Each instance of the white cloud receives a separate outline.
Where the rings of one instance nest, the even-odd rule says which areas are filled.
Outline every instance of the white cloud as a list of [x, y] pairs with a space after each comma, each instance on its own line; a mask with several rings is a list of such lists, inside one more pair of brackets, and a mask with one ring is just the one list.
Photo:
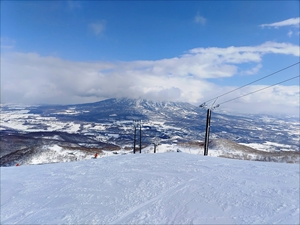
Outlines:
[[198, 13], [197, 14], [194, 19], [195, 23], [200, 23], [198, 24], [205, 25], [207, 20], [207, 19], [203, 17]]
[[293, 32], [290, 30], [287, 35], [290, 37], [293, 35]]
[[[279, 54], [299, 56], [299, 46], [286, 43], [267, 42], [261, 45], [253, 46], [218, 48], [196, 48], [179, 57], [151, 61], [111, 62], [73, 62], [54, 57], [43, 57], [36, 53], [8, 53], [1, 56], [1, 97], [3, 102], [12, 102], [33, 104], [42, 103], [70, 104], [91, 102], [114, 97], [146, 98], [156, 100], [184, 101], [197, 104], [216, 95], [232, 88], [233, 87], [221, 87], [214, 84], [212, 79], [231, 77], [239, 73], [242, 64], [249, 63], [254, 63], [258, 65], [244, 71], [245, 74], [255, 74], [261, 67], [263, 54]], [[295, 96], [295, 88], [283, 87], [277, 92], [255, 96], [251, 96], [250, 103], [243, 99], [239, 106], [232, 105], [233, 109], [244, 106], [243, 109], [254, 110], [253, 105], [262, 103], [276, 105], [278, 111], [290, 106], [291, 111], [299, 108], [299, 96]]]
[[296, 18], [292, 18], [282, 21], [269, 24], [263, 24], [259, 25], [263, 28], [266, 27], [272, 27], [276, 28], [284, 26], [299, 26], [300, 24], [300, 17]]
[[300, 56], [299, 50], [299, 46], [294, 45], [289, 43], [266, 42], [262, 44], [257, 46], [250, 46], [236, 47], [232, 46], [227, 48], [196, 48], [189, 51], [189, 53], [196, 54], [211, 54], [219, 56], [222, 56], [222, 59], [228, 62], [237, 63], [255, 61], [257, 62], [261, 60], [261, 56], [265, 54], [290, 54], [296, 56]]
[[[299, 86], [295, 85], [289, 86], [278, 85], [263, 90], [253, 94], [243, 97], [231, 102], [226, 103], [219, 108], [230, 111], [234, 111], [244, 113], [256, 113], [279, 114], [291, 114], [299, 116]], [[218, 103], [221, 103], [236, 97], [242, 96], [249, 93], [268, 87], [269, 86], [263, 85], [252, 85], [241, 89], [236, 92], [221, 99], [219, 99]]]
[[106, 21], [104, 20], [102, 21], [89, 24], [89, 28], [92, 30], [95, 35], [99, 35], [103, 33], [106, 27]]

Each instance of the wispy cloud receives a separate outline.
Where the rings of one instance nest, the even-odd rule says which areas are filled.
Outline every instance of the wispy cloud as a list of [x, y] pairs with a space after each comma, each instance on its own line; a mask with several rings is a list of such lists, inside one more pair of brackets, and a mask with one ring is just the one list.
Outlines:
[[243, 71], [242, 74], [250, 75], [255, 74], [262, 68], [262, 64], [260, 63], [258, 64], [254, 67], [249, 70]]
[[[1, 55], [1, 97], [4, 102], [45, 103], [56, 103], [65, 104], [91, 102], [114, 97], [147, 98], [145, 99], [160, 100], [183, 101], [197, 104], [217, 94], [213, 91], [224, 92], [231, 88], [218, 86], [213, 83], [213, 78], [220, 78], [231, 77], [241, 73], [241, 65], [247, 63], [256, 63], [255, 67], [243, 70], [245, 74], [254, 74], [262, 67], [262, 57], [266, 54], [278, 54], [299, 56], [299, 46], [287, 43], [267, 42], [256, 46], [250, 46], [219, 48], [196, 48], [179, 57], [149, 61], [113, 62], [73, 62], [54, 57], [43, 57], [36, 53], [13, 53]], [[299, 108], [299, 86], [288, 87], [282, 86], [277, 92], [269, 90], [263, 97], [255, 96], [250, 99], [242, 99], [238, 107], [243, 107], [250, 112], [255, 104], [269, 103], [278, 106], [278, 111], [289, 108], [294, 111]], [[255, 89], [250, 88], [239, 94], [243, 94]], [[290, 96], [288, 102], [283, 96]]]
[[89, 28], [92, 30], [95, 35], [99, 35], [103, 33], [106, 27], [106, 22], [107, 21], [103, 20], [98, 22], [92, 23], [89, 24]]
[[70, 0], [66, 3], [68, 3], [68, 6], [70, 10], [80, 9], [81, 7], [81, 5], [79, 1], [74, 1]]
[[294, 34], [293, 33], [290, 29], [287, 35], [290, 37]]
[[199, 12], [198, 12], [194, 19], [194, 22], [197, 23], [202, 24], [200, 25], [205, 25], [207, 20], [207, 19], [200, 15]]
[[296, 18], [292, 18], [282, 21], [269, 24], [262, 24], [259, 26], [263, 28], [266, 27], [272, 27], [276, 28], [286, 26], [299, 26], [300, 24], [300, 17]]
[[16, 41], [12, 39], [5, 37], [4, 37], [0, 39], [1, 45], [1, 49], [13, 49], [16, 43]]

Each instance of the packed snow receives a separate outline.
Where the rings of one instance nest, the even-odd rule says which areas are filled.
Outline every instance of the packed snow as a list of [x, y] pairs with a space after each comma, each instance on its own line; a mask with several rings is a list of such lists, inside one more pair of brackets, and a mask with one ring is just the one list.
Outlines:
[[[132, 154], [66, 163], [10, 167], [1, 168], [1, 224], [299, 224], [299, 164], [290, 164], [237, 160], [174, 152], [158, 154]], [[160, 146], [161, 151], [168, 146]]]

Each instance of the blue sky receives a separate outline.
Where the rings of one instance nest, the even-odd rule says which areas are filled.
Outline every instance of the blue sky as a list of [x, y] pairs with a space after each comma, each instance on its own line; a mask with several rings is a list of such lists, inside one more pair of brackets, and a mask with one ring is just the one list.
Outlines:
[[[91, 102], [113, 97], [140, 97], [155, 100], [187, 101], [194, 104], [198, 104], [213, 96], [220, 94], [283, 68], [299, 61], [299, 1], [1, 1], [1, 81], [2, 102], [14, 102], [30, 104], [44, 103], [61, 104]], [[242, 100], [228, 108], [242, 109], [237, 105], [253, 103], [252, 107], [258, 102], [267, 102], [279, 110], [286, 103], [292, 113], [297, 113], [299, 94], [299, 79], [295, 79], [282, 85], [280, 93], [272, 88], [267, 94], [270, 98], [263, 99], [257, 95], [248, 100]], [[299, 75], [299, 65], [260, 82], [255, 85], [270, 85], [288, 78]], [[261, 86], [252, 86], [235, 95], [241, 95]]]

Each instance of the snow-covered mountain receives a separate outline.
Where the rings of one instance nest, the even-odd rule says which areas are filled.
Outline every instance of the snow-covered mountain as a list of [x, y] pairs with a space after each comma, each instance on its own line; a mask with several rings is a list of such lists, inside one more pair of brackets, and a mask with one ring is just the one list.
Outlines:
[[[163, 144], [176, 147], [177, 144], [193, 142], [198, 144], [198, 152], [204, 148], [200, 145], [204, 140], [206, 117], [206, 111], [188, 103], [172, 102], [155, 102], [142, 99], [110, 99], [94, 103], [74, 105], [55, 105], [31, 106], [1, 105], [0, 141], [1, 147], [1, 165], [14, 165], [20, 162], [43, 162], [49, 160], [49, 162], [56, 162], [63, 157], [64, 161], [69, 161], [90, 158], [95, 152], [108, 151], [128, 152], [133, 149], [134, 126], [134, 120], [141, 120], [142, 142], [142, 148], [149, 146], [156, 140]], [[299, 151], [299, 118], [281, 117], [274, 117], [263, 115], [241, 115], [237, 116], [219, 112], [213, 112], [211, 124], [211, 139], [226, 139], [261, 151], [275, 152], [280, 155]], [[230, 156], [236, 158], [232, 152], [224, 151], [217, 154], [215, 150], [215, 155]], [[140, 127], [137, 123], [137, 148], [139, 148]], [[242, 158], [257, 158], [243, 156]], [[249, 154], [244, 152], [237, 155]]]
[[1, 168], [0, 186], [1, 190], [1, 224], [299, 224], [299, 165], [295, 164], [250, 161], [229, 159], [181, 153], [177, 153], [121, 155], [121, 156], [87, 160], [78, 162], [63, 163], [33, 166], [26, 166]]

